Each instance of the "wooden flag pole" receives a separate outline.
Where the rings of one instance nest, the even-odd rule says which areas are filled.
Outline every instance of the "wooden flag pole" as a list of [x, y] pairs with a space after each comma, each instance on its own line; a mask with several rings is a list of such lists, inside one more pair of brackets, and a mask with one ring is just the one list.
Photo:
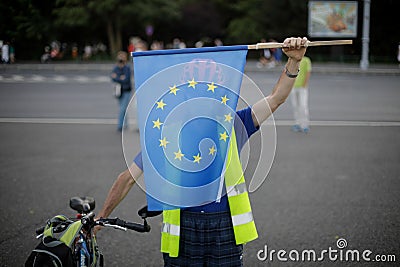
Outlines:
[[[314, 46], [322, 46], [339, 45], [343, 45], [352, 44], [352, 40], [333, 40], [331, 41], [307, 41], [305, 47]], [[284, 47], [283, 43], [271, 42], [267, 42], [269, 43], [259, 43], [252, 45], [248, 45], [248, 49], [258, 49], [277, 48], [282, 48]]]

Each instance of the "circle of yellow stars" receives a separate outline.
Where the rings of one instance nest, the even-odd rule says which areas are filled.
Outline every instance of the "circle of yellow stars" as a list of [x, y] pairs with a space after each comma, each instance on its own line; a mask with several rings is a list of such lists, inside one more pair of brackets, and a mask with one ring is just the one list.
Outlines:
[[[164, 110], [164, 107], [167, 106], [163, 99], [158, 100], [160, 101], [156, 101], [156, 109]], [[163, 123], [158, 117], [157, 120], [153, 120], [153, 128], [160, 130]], [[219, 133], [219, 141], [227, 142], [229, 135], [225, 130], [223, 133]], [[159, 140], [159, 147], [166, 149], [169, 142], [165, 137]], [[215, 94], [215, 90], [219, 87], [212, 82], [207, 85], [207, 92], [209, 91]], [[169, 87], [169, 94], [177, 95], [180, 90], [176, 85], [172, 85], [174, 86]], [[174, 153], [174, 159], [181, 161], [185, 154], [184, 155], [180, 149]], [[197, 82], [193, 79], [187, 81], [189, 88], [196, 89]], [[202, 158], [199, 152], [198, 154], [193, 156], [193, 163], [198, 163], [199, 165]], [[230, 99], [225, 94], [221, 99], [220, 103], [226, 106]], [[233, 118], [231, 113], [227, 113], [229, 114], [224, 114], [224, 121], [230, 123]], [[214, 145], [209, 148], [209, 155], [213, 156], [218, 152]]]

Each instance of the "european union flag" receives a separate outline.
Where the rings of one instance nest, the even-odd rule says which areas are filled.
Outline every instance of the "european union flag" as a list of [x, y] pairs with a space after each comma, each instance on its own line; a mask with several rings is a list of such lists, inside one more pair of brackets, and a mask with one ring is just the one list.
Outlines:
[[138, 118], [145, 184], [148, 204], [150, 210], [161, 210], [197, 206], [216, 201], [219, 192], [226, 162], [226, 157], [231, 135], [247, 53], [247, 46], [229, 46], [225, 47], [195, 48], [184, 49], [137, 52], [133, 53], [134, 72], [136, 92]]

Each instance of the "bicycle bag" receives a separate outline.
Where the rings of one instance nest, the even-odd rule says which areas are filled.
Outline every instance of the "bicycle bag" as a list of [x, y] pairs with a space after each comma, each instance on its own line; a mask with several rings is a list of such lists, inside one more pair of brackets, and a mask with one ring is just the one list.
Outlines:
[[80, 220], [76, 221], [72, 221], [63, 215], [58, 215], [47, 221], [46, 225], [43, 232], [43, 237], [40, 243], [32, 251], [25, 263], [25, 267], [70, 267], [74, 266], [74, 262], [72, 254], [74, 242], [82, 227], [82, 224]]

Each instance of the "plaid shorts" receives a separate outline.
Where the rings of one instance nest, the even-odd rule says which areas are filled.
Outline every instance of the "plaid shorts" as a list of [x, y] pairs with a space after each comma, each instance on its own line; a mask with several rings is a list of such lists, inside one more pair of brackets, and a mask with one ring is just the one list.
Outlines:
[[164, 253], [164, 262], [166, 267], [181, 266], [233, 266], [243, 266], [243, 245], [236, 245], [230, 213], [226, 212], [203, 213], [195, 212], [181, 211], [181, 231], [179, 252], [179, 256], [175, 258]]

